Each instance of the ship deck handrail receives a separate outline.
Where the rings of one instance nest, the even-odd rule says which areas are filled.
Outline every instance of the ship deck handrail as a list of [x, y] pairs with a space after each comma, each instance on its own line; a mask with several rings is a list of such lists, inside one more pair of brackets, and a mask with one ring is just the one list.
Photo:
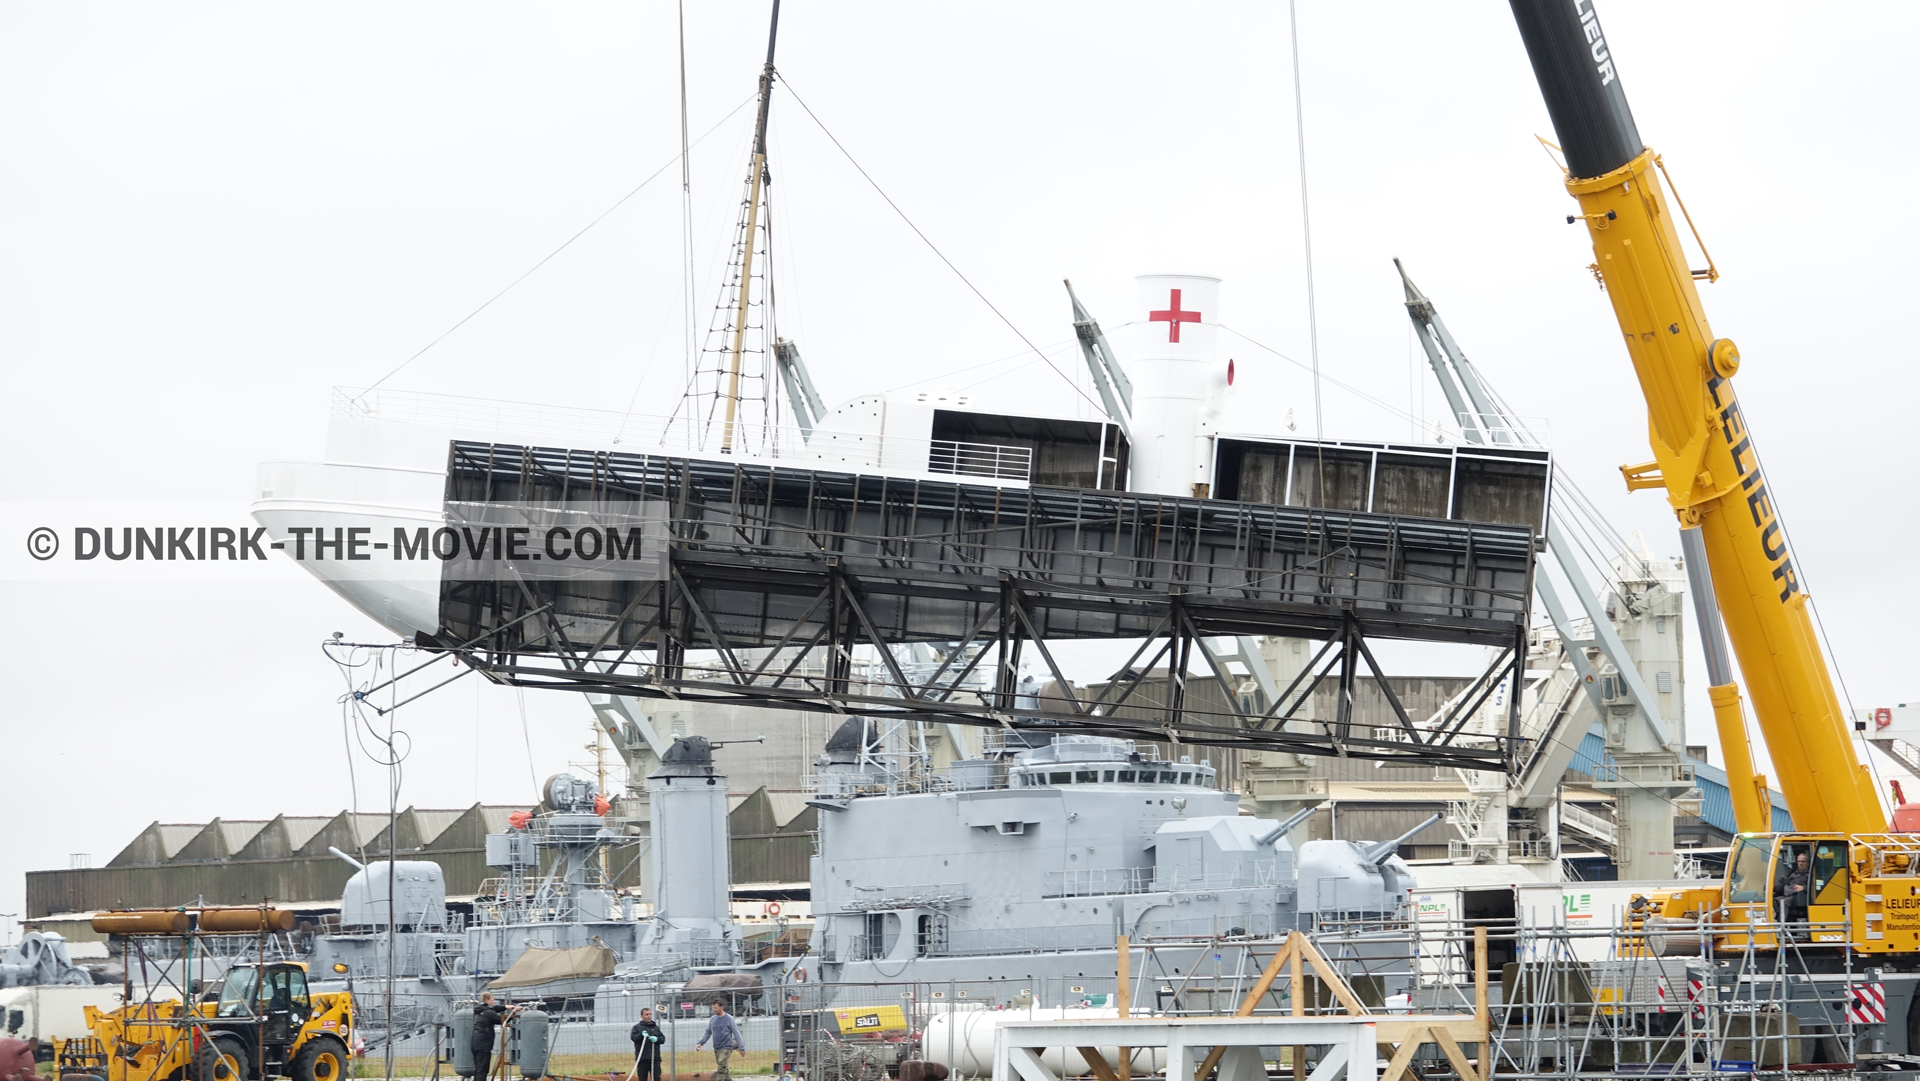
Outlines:
[[[468, 429], [518, 439], [577, 446], [582, 440], [666, 453], [718, 456], [719, 449], [706, 445], [707, 426], [660, 415], [490, 399], [433, 392], [334, 387], [331, 412], [338, 417]], [[1032, 447], [813, 428], [810, 432], [795, 426], [751, 425], [752, 449], [741, 452], [740, 458], [818, 462], [896, 463], [914, 471], [1025, 483], [1031, 479], [1034, 453]]]

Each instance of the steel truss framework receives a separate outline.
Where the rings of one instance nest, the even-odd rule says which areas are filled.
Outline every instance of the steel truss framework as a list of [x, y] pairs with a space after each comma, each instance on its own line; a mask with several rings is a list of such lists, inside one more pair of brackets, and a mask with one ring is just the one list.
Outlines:
[[[451, 448], [448, 503], [598, 502], [612, 510], [665, 502], [669, 536], [661, 581], [584, 581], [528, 577], [442, 582], [440, 634], [420, 644], [455, 652], [490, 679], [513, 685], [1103, 735], [1508, 770], [1519, 755], [1518, 694], [1508, 694], [1504, 733], [1465, 732], [1480, 705], [1522, 674], [1536, 539], [1530, 528], [1223, 501], [891, 477], [654, 455], [581, 452], [459, 442]], [[1499, 654], [1450, 713], [1430, 726], [1417, 723], [1398, 701], [1366, 642], [1372, 637], [1492, 645]], [[1325, 640], [1317, 657], [1276, 701], [1245, 700], [1208, 638], [1272, 634]], [[1122, 674], [1093, 696], [1072, 690], [1048, 642], [1074, 639], [1139, 639]], [[1370, 677], [1387, 697], [1397, 727], [1379, 731], [1351, 723], [1355, 686]], [[930, 678], [910, 678], [888, 646], [933, 643], [945, 657]], [[1061, 689], [1038, 702], [1017, 692], [1023, 662], [1036, 658]], [[1170, 677], [1166, 703], [1128, 708], [1142, 673], [1164, 666]], [[1298, 720], [1300, 708], [1326, 680], [1340, 688], [1332, 720]], [[1207, 707], [1187, 691], [1193, 679], [1216, 683], [1227, 708]]]

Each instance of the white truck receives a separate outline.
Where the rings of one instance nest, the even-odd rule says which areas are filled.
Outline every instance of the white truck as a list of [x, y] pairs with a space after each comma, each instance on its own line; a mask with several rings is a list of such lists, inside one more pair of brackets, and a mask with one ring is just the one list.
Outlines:
[[86, 1006], [94, 1006], [102, 1010], [116, 1009], [120, 1004], [123, 989], [118, 985], [47, 985], [0, 989], [0, 1034], [19, 1039], [39, 1039], [42, 1058], [51, 1058], [53, 1041], [90, 1036], [83, 1011]]

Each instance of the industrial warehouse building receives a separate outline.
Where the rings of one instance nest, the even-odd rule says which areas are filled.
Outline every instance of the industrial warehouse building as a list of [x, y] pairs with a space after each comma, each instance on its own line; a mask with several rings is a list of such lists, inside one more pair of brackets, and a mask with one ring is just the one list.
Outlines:
[[[508, 816], [527, 805], [478, 804], [462, 809], [406, 808], [391, 825], [385, 814], [282, 815], [270, 819], [148, 824], [103, 866], [28, 872], [26, 925], [81, 941], [97, 939], [87, 925], [91, 912], [118, 907], [166, 907], [185, 904], [257, 904], [267, 898], [324, 927], [353, 868], [328, 850], [336, 848], [358, 859], [423, 859], [438, 862], [446, 876], [450, 910], [465, 911], [498, 873], [484, 865], [485, 835], [508, 829]], [[735, 900], [784, 901], [806, 898], [817, 813], [804, 789], [809, 763], [830, 728], [817, 718], [765, 717], [761, 711], [736, 707], [703, 716], [701, 727], [730, 742], [765, 733], [768, 741], [728, 746], [730, 851]], [[1316, 758], [1305, 793], [1321, 803], [1305, 827], [1308, 838], [1382, 838], [1398, 836], [1435, 812], [1450, 813], [1467, 794], [1459, 773], [1423, 765]], [[1702, 815], [1676, 818], [1676, 837], [1681, 847], [1711, 850], [1726, 843], [1733, 827], [1724, 771], [1705, 764], [1703, 747], [1694, 766], [1705, 799]], [[1589, 785], [1605, 761], [1599, 735], [1589, 735], [1566, 775], [1561, 798], [1586, 809], [1603, 827], [1611, 822], [1611, 796]], [[1466, 680], [1452, 677], [1389, 677], [1396, 695], [1412, 713], [1430, 714], [1458, 692]], [[1159, 745], [1159, 753], [1207, 759], [1227, 778], [1243, 785], [1256, 770], [1239, 749]], [[1583, 877], [1608, 878], [1606, 837], [1567, 834], [1565, 851]], [[1399, 853], [1410, 860], [1446, 859], [1457, 832], [1442, 821], [1409, 838]], [[1122, 712], [1146, 718], [1165, 705], [1166, 671], [1134, 674], [1140, 685]], [[1354, 686], [1354, 724], [1390, 726], [1392, 712], [1380, 690], [1369, 681]], [[607, 872], [620, 885], [637, 889], [646, 852], [643, 838], [617, 849]], [[1209, 708], [1226, 708], [1221, 687], [1209, 680], [1191, 680], [1185, 694]], [[1314, 714], [1331, 717], [1333, 687], [1323, 686], [1314, 694]]]
[[[280, 815], [268, 820], [216, 820], [195, 824], [151, 823], [103, 866], [28, 872], [26, 928], [62, 933], [71, 941], [99, 940], [88, 924], [93, 912], [112, 908], [258, 904], [267, 899], [321, 925], [338, 910], [340, 895], [354, 868], [329, 850], [336, 848], [357, 859], [431, 860], [444, 869], [450, 910], [463, 911], [498, 872], [484, 865], [485, 835], [508, 829], [508, 816], [528, 806], [477, 804], [464, 809], [405, 808], [390, 824], [388, 815], [342, 812], [329, 816]], [[737, 893], [777, 901], [805, 891], [816, 813], [801, 792], [760, 789], [730, 796], [731, 858]], [[610, 874], [618, 884], [638, 888], [646, 848], [641, 837], [617, 850]]]

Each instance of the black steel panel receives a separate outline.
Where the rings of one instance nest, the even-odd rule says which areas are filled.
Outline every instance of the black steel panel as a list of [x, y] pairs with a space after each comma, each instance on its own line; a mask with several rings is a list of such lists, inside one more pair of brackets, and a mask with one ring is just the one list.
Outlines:
[[[835, 573], [855, 577], [869, 616], [884, 642], [958, 641], [998, 598], [1002, 578], [1018, 582], [1040, 638], [1138, 638], [1151, 632], [1177, 594], [1202, 633], [1327, 635], [1351, 608], [1369, 635], [1506, 645], [1526, 616], [1534, 540], [1528, 528], [1212, 500], [1066, 489], [1010, 488], [664, 457], [456, 443], [447, 495], [458, 502], [615, 497], [671, 503], [672, 561], [734, 649], [773, 646], [797, 627], [802, 640], [826, 624], [825, 605], [798, 622]], [[636, 600], [642, 601], [607, 643], [625, 649], [660, 606], [642, 597], [652, 582], [538, 582], [525, 586], [538, 603], [554, 603], [570, 640], [592, 643]], [[519, 585], [448, 581], [442, 590], [441, 641], [466, 641], [530, 607]], [[551, 649], [538, 622], [514, 628], [502, 648]], [[697, 622], [675, 632], [690, 650], [717, 647], [709, 628]]]
[[[1525, 635], [1536, 541], [1532, 528], [1206, 499], [864, 475], [794, 466], [458, 442], [451, 446], [448, 503], [570, 501], [668, 505], [667, 581], [445, 581], [439, 631], [426, 647], [457, 648], [490, 678], [515, 684], [852, 713], [902, 713], [969, 723], [1050, 727], [1123, 736], [1504, 768], [1512, 738], [1453, 745], [1452, 735], [1377, 740], [1347, 724], [1301, 733], [1278, 721], [1175, 700], [1158, 723], [1076, 707], [1018, 710], [1013, 700], [1023, 644], [1052, 667], [1045, 642], [1069, 639], [1160, 639], [1197, 665], [1196, 639], [1240, 635], [1280, 635], [1356, 642], [1369, 636], [1494, 645], [1510, 657]], [[894, 679], [877, 691], [851, 675], [854, 646], [970, 642], [992, 689], [957, 694]]]

